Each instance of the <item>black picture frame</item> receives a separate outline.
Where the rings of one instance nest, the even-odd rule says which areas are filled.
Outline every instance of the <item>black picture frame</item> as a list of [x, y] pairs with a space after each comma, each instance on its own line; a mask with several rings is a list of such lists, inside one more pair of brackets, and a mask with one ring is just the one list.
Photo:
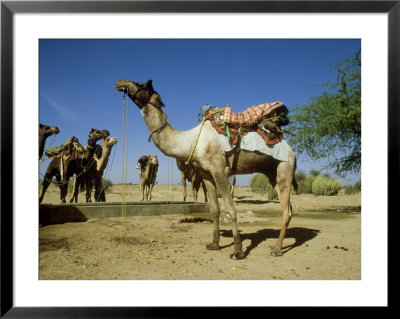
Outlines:
[[[396, 185], [399, 180], [399, 127], [397, 121], [399, 119], [400, 73], [400, 0], [392, 1], [282, 1], [273, 1], [1, 1], [1, 283], [1, 317], [12, 318], [128, 318], [136, 317], [163, 318], [187, 317], [187, 308], [172, 307], [168, 308], [122, 307], [14, 307], [13, 300], [13, 156], [13, 19], [14, 13], [113, 13], [132, 12], [189, 13], [236, 12], [257, 13], [261, 12], [282, 13], [388, 13], [388, 165], [389, 169], [388, 180], [388, 195], [389, 211], [394, 201], [396, 189]], [[210, 310], [204, 308], [196, 311], [196, 315], [203, 315]], [[233, 310], [221, 309], [226, 317]], [[217, 314], [214, 309], [213, 315]]]

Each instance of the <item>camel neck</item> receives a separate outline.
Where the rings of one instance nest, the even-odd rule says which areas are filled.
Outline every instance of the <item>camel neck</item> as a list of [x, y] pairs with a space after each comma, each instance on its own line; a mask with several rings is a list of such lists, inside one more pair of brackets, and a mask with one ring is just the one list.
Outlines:
[[148, 104], [141, 109], [141, 112], [152, 138], [155, 145], [167, 156], [178, 158], [183, 158], [189, 155], [189, 150], [192, 139], [188, 133], [190, 131], [178, 131], [172, 128], [172, 127], [169, 123], [165, 124], [167, 120], [167, 116], [161, 109], [150, 104]]
[[111, 147], [105, 147], [103, 146], [102, 150], [102, 154], [100, 158], [97, 162], [96, 169], [97, 171], [103, 173], [103, 172], [106, 167], [108, 163], [109, 156], [111, 152]]

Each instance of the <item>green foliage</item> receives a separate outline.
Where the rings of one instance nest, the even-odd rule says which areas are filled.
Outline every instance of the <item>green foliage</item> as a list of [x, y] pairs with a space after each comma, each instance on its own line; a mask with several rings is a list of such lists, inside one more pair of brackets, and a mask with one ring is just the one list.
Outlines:
[[312, 187], [314, 180], [318, 177], [311, 175], [308, 174], [303, 176], [305, 177], [299, 180], [296, 177], [296, 180], [298, 184], [298, 189], [297, 193], [300, 194], [312, 194]]
[[313, 169], [311, 170], [310, 171], [310, 175], [314, 176], [315, 177], [320, 176], [321, 172], [320, 174], [320, 171]]
[[114, 185], [113, 184], [112, 181], [103, 177], [102, 179], [102, 183], [104, 191], [110, 190], [109, 189], [110, 187]]
[[360, 51], [357, 51], [354, 58], [342, 61], [335, 64], [333, 68], [337, 70], [337, 79], [336, 83], [327, 82], [327, 83], [320, 85], [328, 90], [320, 96], [311, 98], [307, 105], [300, 106], [296, 106], [292, 112], [291, 121], [292, 125], [290, 130], [296, 132], [296, 136], [290, 138], [290, 142], [298, 154], [304, 153], [313, 160], [324, 159], [328, 159], [330, 167], [334, 169], [336, 174], [342, 176], [347, 172], [359, 172], [361, 165], [361, 62]]
[[361, 180], [352, 185], [348, 185], [344, 186], [345, 194], [348, 195], [357, 193], [361, 191]]
[[251, 189], [252, 190], [250, 191], [269, 195], [268, 196], [268, 199], [273, 200], [274, 200], [278, 198], [278, 196], [276, 192], [273, 188], [269, 181], [269, 179], [263, 174], [257, 174], [252, 177], [249, 181], [249, 185]]
[[326, 195], [328, 196], [337, 195], [340, 189], [341, 191], [342, 187], [342, 183], [338, 180], [335, 180], [327, 177], [319, 176], [320, 177], [316, 177], [312, 185], [312, 193], [315, 195]]

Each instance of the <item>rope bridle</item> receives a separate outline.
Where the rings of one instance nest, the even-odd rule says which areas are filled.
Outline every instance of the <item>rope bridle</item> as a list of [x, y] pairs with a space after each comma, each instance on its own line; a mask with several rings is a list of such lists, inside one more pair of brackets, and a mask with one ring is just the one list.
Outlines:
[[[136, 92], [131, 96], [130, 96], [132, 100], [136, 99], [136, 101], [135, 102], [139, 108], [140, 109], [141, 109], [148, 104], [149, 104], [159, 109], [161, 109], [162, 108], [158, 105], [154, 104], [151, 100], [154, 94], [158, 94], [153, 88], [149, 88], [147, 85], [140, 87], [137, 83], [133, 82], [132, 82], [136, 87]], [[147, 101], [143, 103], [139, 103], [137, 99], [136, 98], [138, 93], [139, 92], [143, 90], [147, 90], [149, 93], [149, 97]], [[148, 142], [150, 142], [152, 138], [153, 134], [160, 132], [163, 129], [167, 126], [168, 122], [166, 120], [160, 127], [152, 131], [148, 139]], [[129, 87], [126, 87], [125, 93], [129, 95]]]

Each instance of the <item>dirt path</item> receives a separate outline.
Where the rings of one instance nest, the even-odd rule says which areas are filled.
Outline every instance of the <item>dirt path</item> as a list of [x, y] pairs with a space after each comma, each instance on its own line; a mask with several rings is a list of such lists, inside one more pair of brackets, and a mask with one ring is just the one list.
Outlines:
[[[247, 280], [285, 280], [314, 279], [357, 280], [361, 279], [361, 194], [329, 197], [308, 195], [293, 195], [292, 201], [296, 214], [292, 220], [284, 242], [284, 255], [280, 257], [270, 257], [268, 246], [275, 244], [280, 228], [280, 204], [275, 201], [267, 201], [264, 196], [250, 192], [249, 187], [237, 187], [235, 203], [238, 211], [238, 224], [246, 257], [239, 261], [230, 259], [230, 254], [234, 251], [230, 224], [225, 222], [221, 224], [220, 251], [209, 251], [204, 248], [212, 239], [212, 224], [207, 215], [172, 215], [141, 217], [130, 217], [126, 219], [126, 227], [122, 227], [121, 218], [92, 219], [82, 223], [69, 223], [40, 227], [40, 279], [123, 279], [138, 280], [143, 279], [162, 280], [166, 279], [193, 280], [209, 279], [214, 280], [240, 279]], [[154, 200], [181, 200], [182, 195], [181, 186], [173, 186], [157, 185], [154, 190]], [[57, 188], [51, 187], [45, 196], [44, 203], [58, 203], [58, 193]], [[120, 186], [116, 185], [107, 196], [107, 201], [120, 201]], [[128, 201], [135, 200], [139, 190], [137, 185], [130, 185], [128, 191]], [[80, 193], [80, 202], [85, 198]], [[200, 200], [204, 199], [200, 193]]]

